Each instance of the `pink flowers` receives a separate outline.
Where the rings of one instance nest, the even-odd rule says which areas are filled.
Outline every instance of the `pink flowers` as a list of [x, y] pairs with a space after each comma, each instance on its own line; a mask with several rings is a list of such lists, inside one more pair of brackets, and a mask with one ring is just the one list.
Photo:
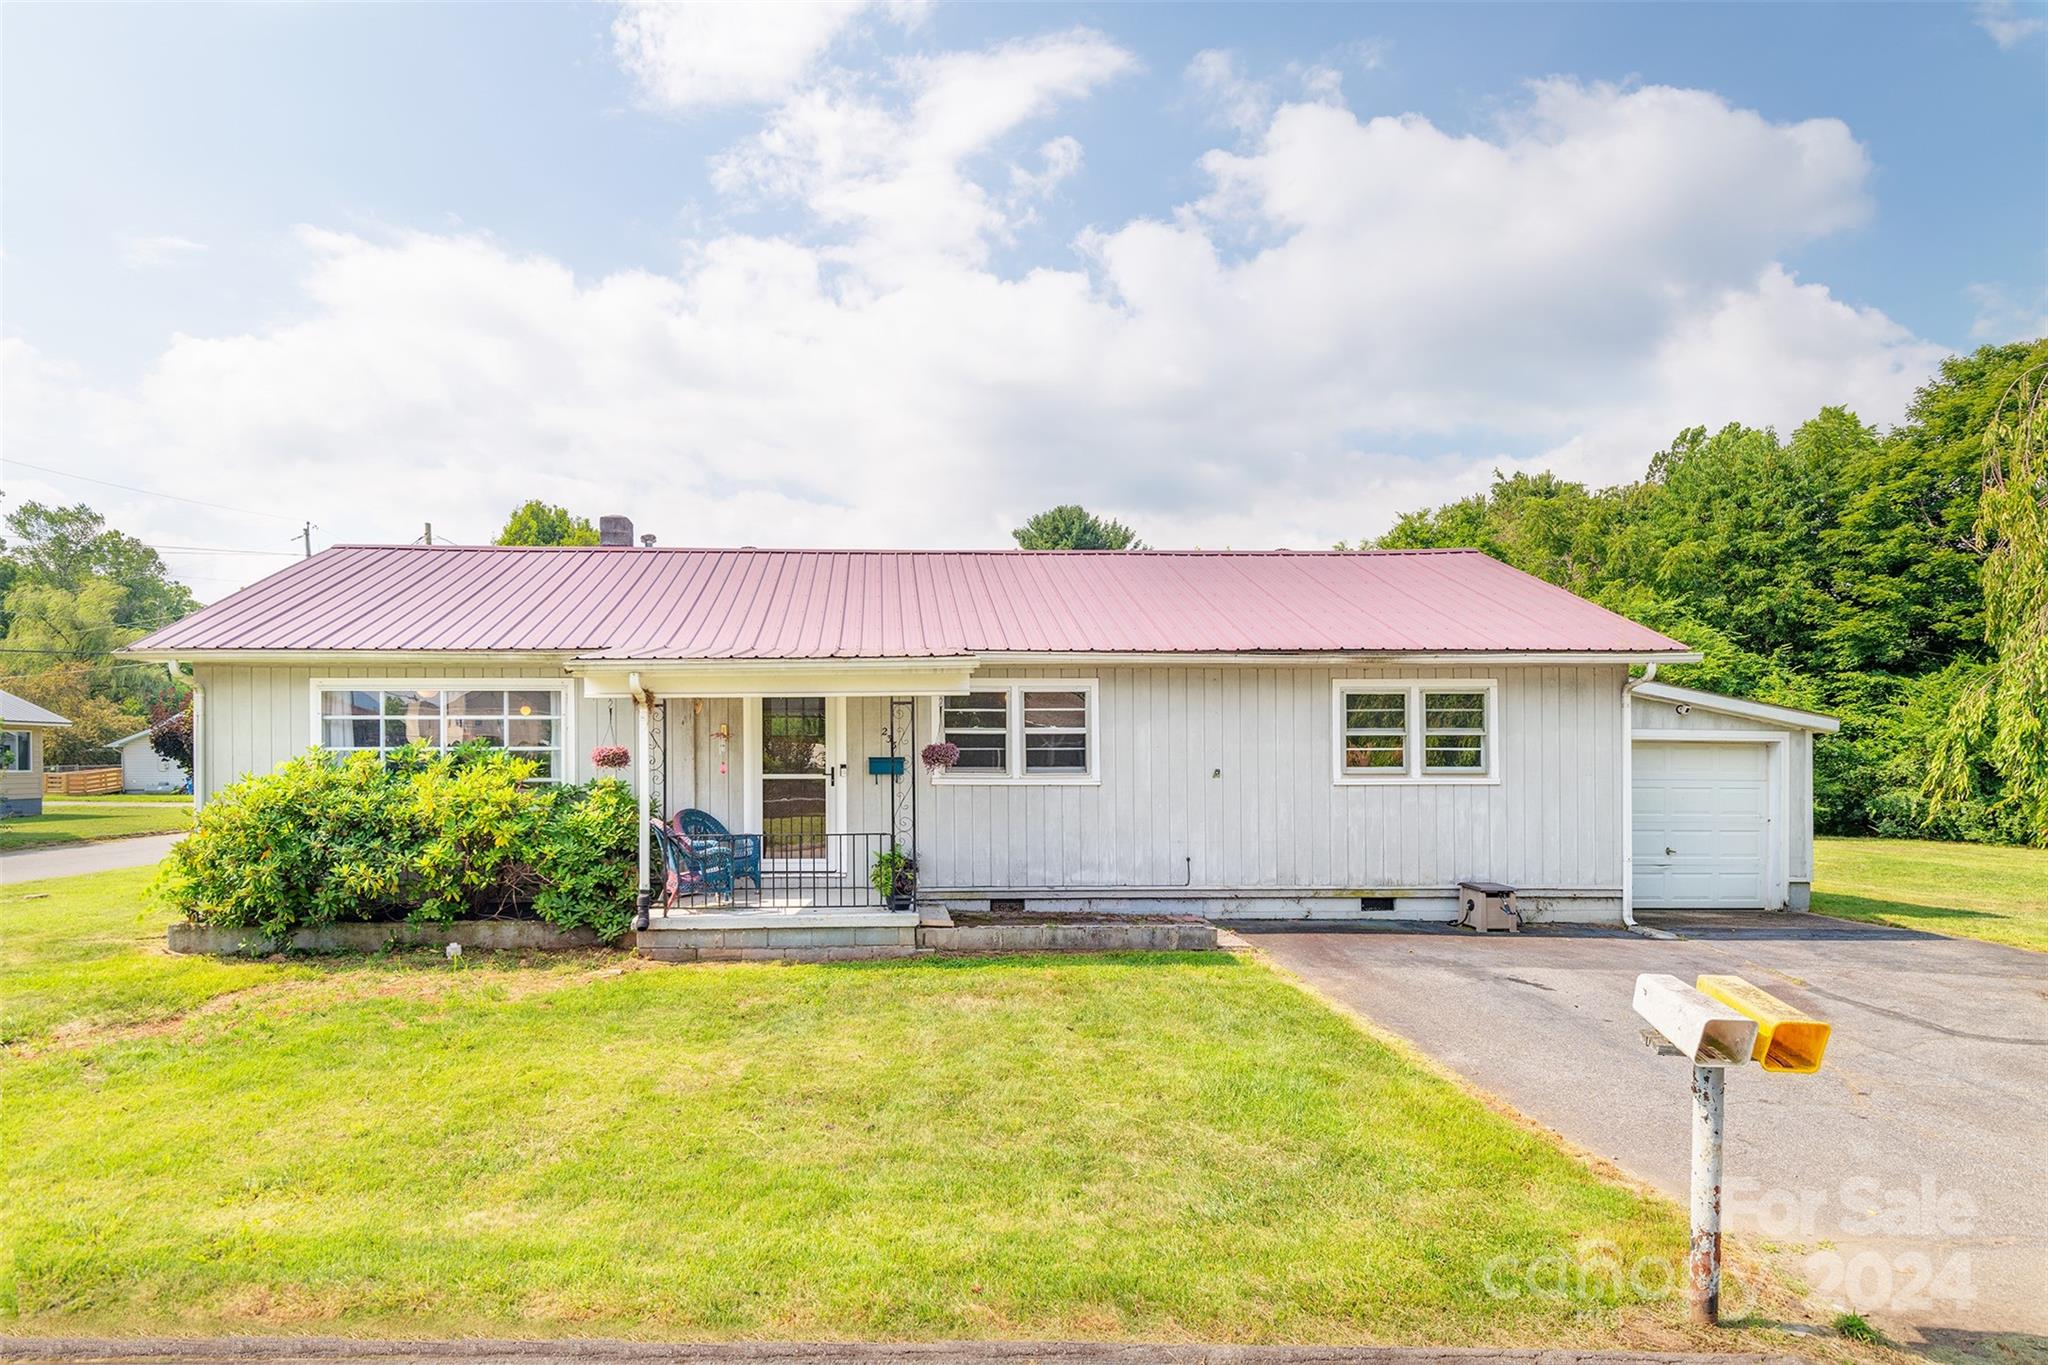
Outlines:
[[958, 762], [960, 755], [960, 747], [950, 742], [937, 742], [925, 746], [921, 751], [921, 762], [928, 772], [934, 774], [949, 769]]
[[599, 769], [622, 769], [628, 767], [631, 761], [629, 751], [624, 746], [614, 745], [602, 745], [591, 750], [591, 763]]

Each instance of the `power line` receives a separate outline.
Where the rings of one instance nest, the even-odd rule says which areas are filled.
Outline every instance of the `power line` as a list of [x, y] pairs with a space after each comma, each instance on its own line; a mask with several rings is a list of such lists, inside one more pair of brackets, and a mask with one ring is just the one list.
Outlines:
[[10, 457], [10, 464], [58, 477], [70, 479], [239, 514], [291, 521], [301, 519], [276, 513], [237, 507], [166, 493], [160, 491], [55, 469]]
[[204, 546], [164, 545], [147, 545], [144, 547], [161, 552], [174, 553], [268, 556], [298, 558], [298, 553], [290, 551]]

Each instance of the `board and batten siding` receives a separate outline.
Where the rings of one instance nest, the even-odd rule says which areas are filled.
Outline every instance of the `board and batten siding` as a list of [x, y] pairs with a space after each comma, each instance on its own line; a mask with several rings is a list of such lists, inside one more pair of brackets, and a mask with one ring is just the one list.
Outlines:
[[586, 698], [579, 683], [552, 666], [473, 664], [402, 665], [373, 663], [359, 664], [324, 663], [312, 666], [194, 664], [193, 680], [206, 694], [199, 732], [198, 799], [201, 803], [243, 775], [268, 773], [280, 763], [310, 748], [314, 734], [313, 679], [409, 680], [423, 684], [541, 679], [564, 690], [573, 722], [566, 738], [565, 760], [574, 781], [593, 777], [590, 749], [600, 743], [634, 744], [634, 716], [630, 701]]
[[1688, 733], [1725, 732], [1755, 734], [1762, 733], [1783, 734], [1787, 751], [1785, 762], [1787, 791], [1784, 795], [1784, 810], [1789, 832], [1785, 848], [1787, 881], [1799, 888], [1811, 883], [1813, 872], [1813, 733], [1766, 721], [1730, 715], [1693, 705], [1685, 715], [1679, 715], [1676, 703], [1638, 696], [1633, 699], [1632, 728], [1637, 735], [1662, 731]]
[[[1005, 668], [980, 669], [975, 678], [1096, 678], [1099, 784], [939, 784], [918, 773], [920, 885], [935, 894], [1305, 894], [1442, 896], [1463, 879], [1500, 880], [1534, 893], [1619, 900], [1620, 875], [1621, 666], [1354, 667], [1241, 665]], [[1498, 683], [1499, 783], [1334, 783], [1335, 726], [1332, 687], [1339, 680], [1495, 679]], [[931, 700], [919, 701], [919, 746], [934, 733]], [[857, 731], [880, 732], [879, 711], [863, 706]]]

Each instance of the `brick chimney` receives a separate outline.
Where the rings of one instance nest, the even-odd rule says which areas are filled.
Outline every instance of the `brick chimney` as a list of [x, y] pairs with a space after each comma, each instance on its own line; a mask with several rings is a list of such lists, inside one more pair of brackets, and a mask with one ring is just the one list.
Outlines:
[[614, 514], [600, 516], [599, 523], [600, 544], [606, 546], [632, 546], [634, 542], [633, 525], [630, 517]]

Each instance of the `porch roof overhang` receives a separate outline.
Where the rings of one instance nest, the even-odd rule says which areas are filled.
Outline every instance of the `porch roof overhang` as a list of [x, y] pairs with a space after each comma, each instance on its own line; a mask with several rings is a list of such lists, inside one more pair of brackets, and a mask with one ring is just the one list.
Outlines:
[[577, 658], [566, 663], [566, 672], [581, 678], [586, 693], [594, 697], [631, 697], [638, 690], [659, 697], [719, 697], [801, 695], [875, 696], [938, 696], [965, 693], [978, 661], [972, 655], [946, 658], [856, 659], [847, 658], [651, 660]]

